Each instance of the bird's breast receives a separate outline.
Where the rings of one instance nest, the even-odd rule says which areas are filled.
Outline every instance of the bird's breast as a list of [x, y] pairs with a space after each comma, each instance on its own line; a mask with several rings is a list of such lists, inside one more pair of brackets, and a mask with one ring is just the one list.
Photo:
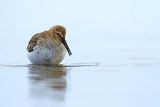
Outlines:
[[43, 64], [56, 64], [60, 63], [63, 59], [65, 55], [66, 52], [64, 47], [63, 44], [53, 40], [48, 40], [40, 44], [38, 44], [33, 48], [33, 52], [30, 52], [28, 56], [30, 57], [28, 58], [32, 61], [31, 62], [36, 64], [36, 63], [40, 64], [38, 63]]

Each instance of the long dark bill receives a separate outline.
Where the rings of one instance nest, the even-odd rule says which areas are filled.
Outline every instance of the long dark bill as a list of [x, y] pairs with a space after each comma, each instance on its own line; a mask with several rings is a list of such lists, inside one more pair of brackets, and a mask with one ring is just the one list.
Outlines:
[[67, 43], [65, 39], [62, 39], [62, 42], [68, 52], [69, 56], [73, 54], [72, 53], [70, 50], [70, 48], [69, 48]]

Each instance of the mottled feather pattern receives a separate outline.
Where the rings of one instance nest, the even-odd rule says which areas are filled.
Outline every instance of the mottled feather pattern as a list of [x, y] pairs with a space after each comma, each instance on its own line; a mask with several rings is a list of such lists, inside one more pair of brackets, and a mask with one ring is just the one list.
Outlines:
[[32, 52], [35, 45], [40, 44], [41, 44], [41, 43], [46, 41], [48, 36], [47, 37], [48, 33], [47, 31], [43, 31], [45, 32], [38, 33], [34, 35], [33, 36], [29, 42], [28, 45], [27, 50], [28, 52]]
[[50, 28], [50, 29], [43, 32], [38, 33], [34, 35], [33, 36], [29, 42], [27, 48], [28, 54], [27, 54], [30, 61], [34, 64], [58, 64], [63, 60], [66, 53], [66, 49], [69, 53], [70, 56], [72, 54], [65, 40], [65, 37], [66, 31], [64, 27], [59, 25], [57, 25]]

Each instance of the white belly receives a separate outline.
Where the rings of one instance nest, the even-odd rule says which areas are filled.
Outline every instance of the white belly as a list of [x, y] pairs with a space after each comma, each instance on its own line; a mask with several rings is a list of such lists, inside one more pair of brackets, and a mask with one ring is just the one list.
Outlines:
[[59, 64], [64, 58], [66, 52], [64, 47], [63, 44], [59, 44], [55, 43], [52, 41], [48, 41], [47, 43], [40, 46], [35, 46], [33, 49], [33, 51], [28, 53], [28, 57], [31, 62], [31, 63], [36, 64]]

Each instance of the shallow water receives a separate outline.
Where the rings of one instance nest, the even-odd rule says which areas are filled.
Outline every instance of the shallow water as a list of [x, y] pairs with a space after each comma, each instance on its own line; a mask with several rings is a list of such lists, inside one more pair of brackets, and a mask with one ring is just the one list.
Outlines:
[[[36, 1], [30, 0], [24, 1], [18, 0], [10, 1], [4, 0], [6, 1], [0, 1], [0, 11], [1, 15], [0, 20], [0, 51], [1, 49], [0, 56], [0, 107], [160, 107], [160, 85], [159, 87], [160, 80], [160, 44], [159, 29], [160, 21], [158, 1], [130, 0], [119, 0], [106, 1], [102, 0], [98, 1], [94, 0], [84, 0], [78, 1], [70, 0], [66, 1], [56, 0]], [[33, 65], [28, 61], [26, 50], [27, 44], [32, 35], [34, 34], [48, 29], [55, 24], [63, 24], [67, 29], [67, 34], [66, 38], [69, 46], [73, 54], [70, 58], [67, 54], [61, 65], [56, 66], [42, 65]]]
[[50, 107], [54, 106], [59, 107], [91, 106], [95, 107], [100, 106], [110, 106], [115, 107], [119, 106], [123, 107], [132, 106], [130, 107], [141, 106], [145, 106], [149, 107], [152, 106], [156, 107], [159, 102], [160, 95], [159, 88], [160, 90], [159, 83], [159, 77], [160, 73], [159, 71], [160, 67], [155, 65], [156, 66], [142, 64], [133, 66], [123, 65], [107, 65], [102, 66], [102, 65], [87, 63], [89, 64], [77, 64], [70, 66], [49, 66], [43, 65], [9, 66], [10, 65], [5, 66], [1, 66], [1, 78], [1, 89], [0, 93], [1, 97], [0, 97], [2, 101], [0, 103], [3, 107], [15, 107], [19, 106], [30, 107]]

